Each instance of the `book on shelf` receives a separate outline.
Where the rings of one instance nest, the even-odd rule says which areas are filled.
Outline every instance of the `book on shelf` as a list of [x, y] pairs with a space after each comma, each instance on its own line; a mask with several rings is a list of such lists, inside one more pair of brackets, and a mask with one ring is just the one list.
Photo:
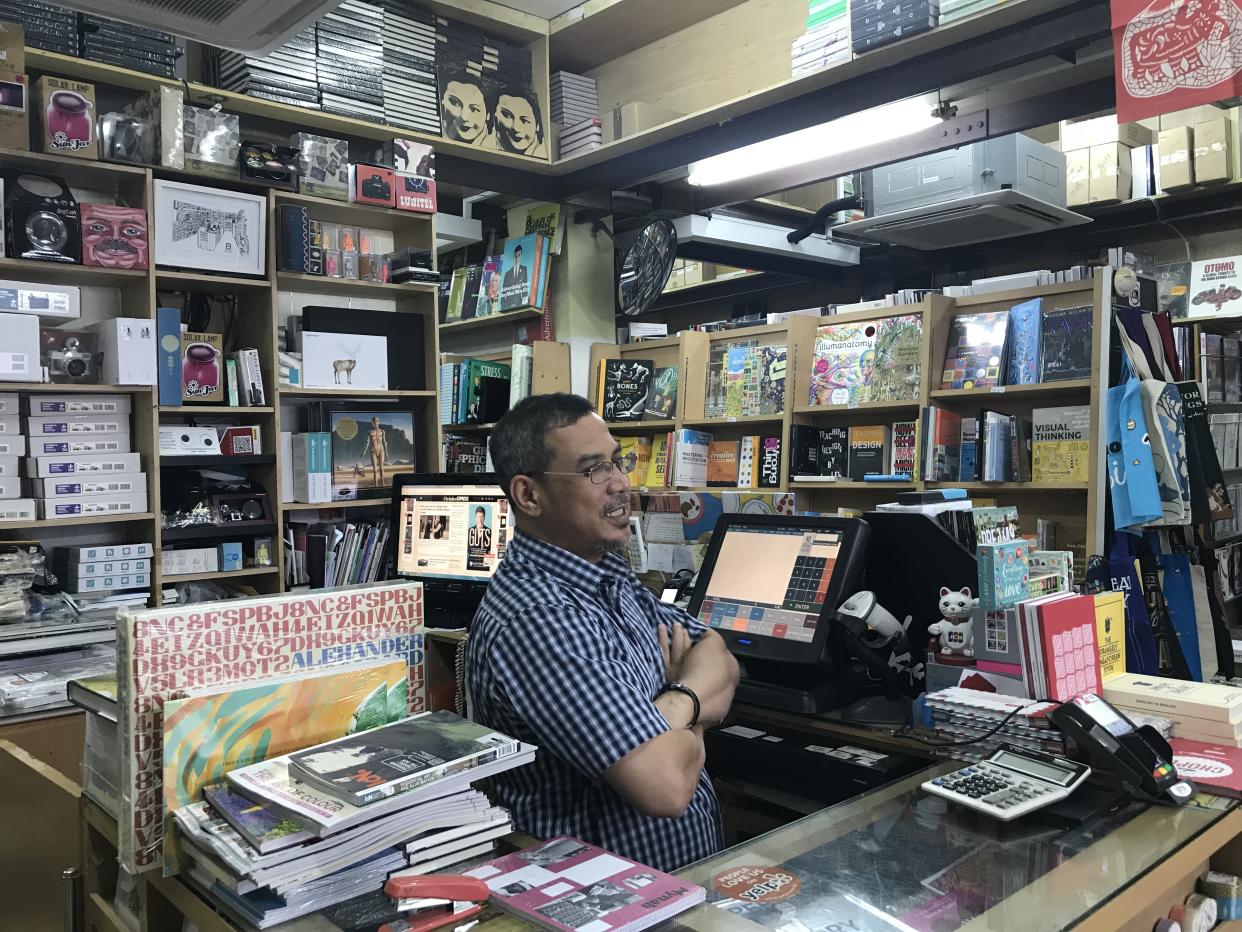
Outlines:
[[654, 366], [651, 360], [626, 357], [617, 359], [600, 360], [599, 383], [599, 412], [605, 421], [637, 421], [643, 418], [650, 396]]
[[[1126, 654], [1125, 641], [1125, 618], [1124, 593], [1116, 591], [1099, 592], [1093, 596], [1094, 604], [1101, 685], [1125, 673]], [[1068, 577], [1072, 583], [1072, 563]]]
[[500, 313], [501, 274], [502, 256], [489, 256], [484, 259], [481, 268], [475, 307], [475, 318], [483, 318], [493, 316]]
[[977, 458], [977, 418], [961, 417], [961, 437], [959, 451], [959, 457], [958, 480], [962, 482], [978, 481], [979, 477]]
[[462, 298], [461, 319], [465, 320], [474, 319], [478, 316], [478, 311], [482, 279], [484, 270], [482, 264], [473, 264], [465, 268], [465, 278], [462, 290]]
[[757, 488], [759, 482], [758, 471], [760, 460], [760, 451], [761, 437], [754, 435], [748, 435], [741, 438], [739, 442], [737, 479], [736, 486], [743, 489]]
[[446, 311], [444, 317], [445, 323], [453, 323], [463, 319], [465, 289], [468, 272], [466, 267], [459, 267], [451, 272], [450, 286], [448, 294]]
[[1041, 383], [1090, 378], [1092, 368], [1094, 307], [1088, 306], [1044, 311], [1041, 322]]
[[645, 437], [622, 437], [618, 439], [622, 458], [633, 456], [635, 465], [630, 474], [633, 486], [642, 484], [649, 470], [653, 449], [653, 438]]
[[1007, 311], [955, 315], [951, 322], [941, 382], [941, 389], [972, 389], [989, 388], [1001, 385], [1006, 368], [1007, 356], [1009, 315]]
[[672, 467], [674, 483], [678, 488], [702, 488], [706, 486], [707, 479], [708, 451], [713, 438], [710, 433], [689, 429], [682, 429], [673, 434]]
[[913, 479], [918, 476], [918, 421], [898, 421], [891, 424], [891, 456], [889, 472], [894, 475], [906, 475]]
[[918, 399], [921, 382], [923, 324], [922, 315], [901, 315], [880, 319], [877, 323], [874, 359], [870, 375], [870, 385], [867, 393], [870, 401], [879, 402], [912, 401]]
[[1005, 385], [1018, 385], [1033, 384], [1040, 381], [1041, 321], [1043, 310], [1043, 299], [1036, 298], [1013, 306], [1009, 312], [1009, 352], [1005, 380]]
[[781, 465], [783, 438], [779, 435], [763, 436], [759, 443], [758, 487], [762, 489], [773, 488], [779, 488], [781, 484]]
[[743, 415], [774, 415], [784, 413], [785, 407], [787, 356], [787, 345], [768, 345], [757, 348], [755, 352], [760, 368], [757, 406], [753, 404], [745, 405]]
[[811, 382], [808, 403], [812, 405], [855, 405], [871, 400], [868, 376], [873, 364], [878, 328], [875, 322], [825, 324], [818, 328], [813, 352]]
[[738, 479], [740, 444], [738, 440], [713, 440], [709, 443], [706, 482], [707, 487], [716, 487], [737, 488]]
[[981, 541], [976, 545], [979, 579], [979, 608], [985, 611], [995, 611], [1011, 607], [1028, 597], [1030, 543], [1023, 540], [990, 543]]
[[672, 449], [674, 445], [672, 432], [665, 434], [659, 434], [652, 438], [652, 447], [647, 471], [642, 486], [649, 488], [666, 488], [671, 485], [670, 460]]
[[478, 435], [458, 435], [449, 433], [444, 436], [444, 457], [446, 473], [481, 473], [490, 472], [490, 457], [486, 439]]
[[591, 932], [638, 932], [664, 922], [705, 901], [705, 889], [571, 837], [561, 836], [527, 849], [493, 860], [464, 874], [484, 879], [492, 895], [490, 902], [500, 910], [537, 927], [558, 932], [569, 932], [590, 926]]
[[453, 415], [456, 423], [493, 423], [507, 411], [510, 388], [509, 383], [511, 372], [509, 363], [468, 357], [460, 363], [460, 376], [457, 380], [457, 404]]
[[465, 772], [518, 753], [521, 746], [519, 741], [446, 711], [421, 713], [399, 721], [290, 753], [289, 765], [296, 778], [351, 804], [363, 806], [426, 786], [441, 778]]
[[982, 481], [991, 482], [1010, 481], [1013, 477], [1012, 465], [1013, 461], [1012, 443], [1014, 426], [1010, 417], [995, 411], [981, 411], [982, 437], [980, 448], [982, 458], [980, 473]]
[[502, 260], [500, 308], [502, 312], [544, 308], [550, 259], [549, 240], [537, 233], [505, 240]]
[[848, 475], [851, 480], [863, 481], [866, 476], [884, 474], [889, 468], [890, 428], [886, 425], [856, 425], [848, 428]]
[[650, 392], [643, 414], [645, 419], [663, 420], [674, 419], [678, 394], [679, 370], [677, 366], [655, 368], [652, 378]]
[[748, 385], [757, 408], [758, 387], [761, 380], [757, 358], [748, 351], [757, 351], [757, 341], [752, 339], [743, 341], [717, 341], [710, 344], [704, 408], [704, 418], [720, 418], [728, 416], [740, 416], [743, 409], [743, 401]]
[[1089, 481], [1090, 469], [1090, 407], [1086, 405], [1034, 408], [1031, 418], [1031, 447], [1032, 461], [1031, 480], [1037, 483], [1085, 483]]
[[962, 426], [962, 416], [931, 403], [922, 409], [919, 436], [923, 438], [924, 452], [924, 479], [931, 481], [959, 481]]
[[534, 352], [533, 347], [516, 344], [512, 348], [510, 363], [510, 387], [508, 403], [506, 410], [510, 409], [531, 394], [533, 378]]
[[1024, 663], [1028, 666], [1028, 675], [1038, 695], [1059, 702], [1064, 702], [1084, 693], [1099, 693], [1101, 686], [1100, 664], [1096, 639], [1095, 603], [1091, 596], [1060, 593], [1055, 595], [1023, 601], [1021, 608]]
[[292, 460], [289, 466], [293, 474], [294, 490], [294, 501], [306, 503], [320, 503], [329, 502], [333, 500], [332, 447], [331, 435], [323, 430], [310, 433], [293, 434], [291, 438]]
[[972, 506], [968, 510], [971, 538], [971, 549], [980, 544], [991, 544], [1018, 541], [1020, 537], [1020, 531], [1018, 510], [1016, 506]]
[[790, 452], [789, 475], [820, 475], [820, 435], [821, 429], [813, 426], [793, 424], [790, 431]]

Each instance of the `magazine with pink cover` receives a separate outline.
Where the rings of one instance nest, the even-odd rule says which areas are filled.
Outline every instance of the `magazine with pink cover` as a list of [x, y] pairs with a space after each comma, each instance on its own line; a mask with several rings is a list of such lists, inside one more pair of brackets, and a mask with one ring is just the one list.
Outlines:
[[570, 837], [561, 836], [540, 845], [491, 861], [465, 874], [484, 880], [492, 893], [492, 903], [504, 911], [543, 928], [563, 932], [580, 929], [589, 932], [637, 932], [664, 921], [705, 901], [705, 889]]

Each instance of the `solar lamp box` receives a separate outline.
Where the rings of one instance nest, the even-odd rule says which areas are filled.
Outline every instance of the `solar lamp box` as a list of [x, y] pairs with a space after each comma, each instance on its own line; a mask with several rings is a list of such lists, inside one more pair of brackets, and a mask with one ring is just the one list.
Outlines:
[[60, 414], [75, 415], [118, 414], [130, 414], [132, 409], [131, 397], [127, 394], [107, 395], [72, 394], [49, 394], [45, 395], [31, 395], [28, 399], [28, 414], [35, 416]]
[[25, 435], [12, 435], [0, 436], [0, 457], [23, 457], [27, 455], [27, 443]]
[[125, 495], [111, 495], [105, 496], [87, 495], [39, 500], [40, 517], [47, 519], [74, 517], [87, 517], [105, 515], [138, 514], [147, 511], [147, 496], [144, 492]]
[[54, 456], [69, 456], [81, 454], [120, 453], [132, 452], [130, 434], [127, 432], [118, 434], [32, 437], [28, 439], [28, 451], [25, 455], [33, 457]]
[[5, 73], [0, 75], [0, 137], [0, 146], [19, 151], [28, 151], [30, 147], [29, 112], [29, 100], [30, 90], [28, 76], [24, 74]]
[[29, 436], [36, 437], [55, 435], [108, 434], [129, 433], [130, 428], [128, 415], [65, 415], [48, 415], [30, 416], [26, 419]]
[[86, 476], [69, 479], [57, 478], [29, 479], [29, 490], [34, 497], [47, 499], [54, 498], [67, 498], [91, 495], [116, 495], [145, 493], [148, 487], [146, 473], [92, 477]]
[[0, 22], [0, 76], [20, 75], [24, 74], [26, 66], [24, 29], [21, 24], [9, 22]]
[[61, 323], [79, 320], [81, 314], [81, 289], [77, 286], [46, 283], [35, 283], [0, 279], [0, 312], [12, 312], [30, 315], [47, 324]]
[[26, 462], [27, 475], [31, 478], [49, 478], [64, 475], [95, 474], [119, 474], [142, 472], [140, 453], [103, 454], [80, 454], [69, 456], [43, 456], [27, 457]]
[[7, 521], [31, 521], [36, 519], [36, 504], [34, 499], [25, 498], [21, 499], [0, 500], [0, 523]]
[[133, 559], [111, 560], [77, 563], [57, 563], [58, 570], [64, 569], [64, 575], [79, 579], [112, 576], [120, 574], [143, 573], [150, 573], [152, 562], [150, 558]]
[[138, 543], [106, 544], [102, 545], [67, 547], [57, 548], [56, 556], [72, 563], [98, 562], [107, 560], [152, 558], [153, 554], [153, 545], [148, 542]]

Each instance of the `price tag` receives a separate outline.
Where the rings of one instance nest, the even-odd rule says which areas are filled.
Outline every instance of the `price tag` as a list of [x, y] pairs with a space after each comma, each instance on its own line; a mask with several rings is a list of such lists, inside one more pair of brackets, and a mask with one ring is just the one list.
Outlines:
[[1004, 386], [994, 386], [990, 388], [990, 393], [999, 393], [1003, 394], [1006, 390]]
[[727, 422], [730, 423], [736, 423], [737, 421], [737, 416], [728, 416], [727, 418]]

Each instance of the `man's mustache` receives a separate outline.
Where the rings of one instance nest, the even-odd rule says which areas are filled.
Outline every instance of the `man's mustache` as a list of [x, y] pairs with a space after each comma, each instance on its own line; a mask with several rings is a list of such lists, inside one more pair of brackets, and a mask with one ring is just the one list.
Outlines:
[[137, 251], [128, 241], [114, 238], [107, 238], [101, 243], [99, 248], [104, 251], [117, 252], [136, 254]]

